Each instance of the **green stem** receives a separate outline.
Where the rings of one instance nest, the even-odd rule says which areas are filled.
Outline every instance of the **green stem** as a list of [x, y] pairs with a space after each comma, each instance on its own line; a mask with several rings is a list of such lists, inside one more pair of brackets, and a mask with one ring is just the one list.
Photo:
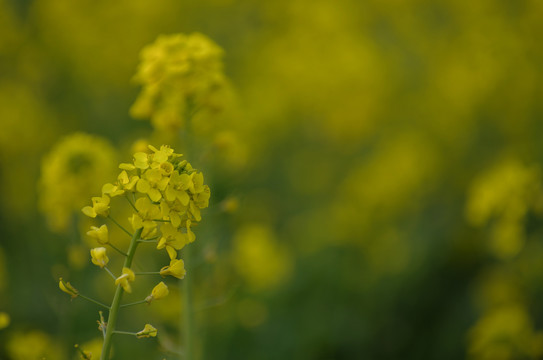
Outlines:
[[121, 229], [130, 236], [132, 237], [134, 235], [131, 233], [127, 230], [121, 225], [113, 218], [110, 216], [107, 217]]
[[130, 199], [128, 195], [128, 194], [125, 193], [126, 196], [125, 197], [135, 211], [138, 212], [138, 211], [134, 204]]
[[111, 243], [108, 243], [112, 248], [122, 255], [126, 257], [127, 255], [126, 253], [119, 249]]
[[105, 269], [106, 271], [113, 279], [114, 280], [118, 279], [117, 278], [109, 269], [110, 268], [104, 267], [104, 271]]
[[78, 296], [88, 301], [98, 305], [105, 308], [109, 310], [110, 308], [110, 307], [93, 299], [83, 295], [80, 293], [78, 293]]
[[136, 272], [135, 275], [160, 275], [160, 271], [155, 271], [153, 272]]
[[[193, 304], [192, 291], [192, 284], [190, 270], [182, 281], [183, 291], [183, 305], [182, 320], [184, 331], [184, 348], [185, 360], [193, 360], [194, 338]], [[183, 259], [186, 267], [189, 271], [191, 268], [190, 264], [191, 258], [191, 245], [185, 247], [184, 255]]]
[[125, 304], [120, 305], [120, 307], [126, 307], [134, 305], [142, 304], [143, 303], [147, 303], [147, 301], [146, 300], [142, 300], [140, 301], [135, 302], [131, 303]]
[[116, 330], [115, 332], [114, 330], [114, 333], [119, 334], [129, 335], [133, 336], [137, 336], [137, 334], [133, 332], [120, 331]]
[[[119, 284], [116, 289], [114, 297], [110, 309], [104, 341], [101, 355], [100, 360], [109, 360], [109, 355], [111, 347], [112, 341], [112, 337], [115, 331], [116, 322], [122, 296], [124, 291], [121, 285]], [[133, 234], [126, 258], [125, 259], [123, 267], [130, 268], [132, 263], [133, 258], [135, 254], [138, 243], [138, 239], [140, 238], [143, 228], [140, 228]]]

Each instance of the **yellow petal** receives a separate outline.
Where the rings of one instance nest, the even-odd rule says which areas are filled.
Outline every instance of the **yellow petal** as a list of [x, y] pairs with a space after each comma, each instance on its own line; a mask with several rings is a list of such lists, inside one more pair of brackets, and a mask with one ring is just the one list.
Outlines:
[[136, 189], [138, 192], [146, 194], [149, 190], [151, 188], [149, 183], [147, 180], [143, 179], [139, 179], [138, 183], [137, 181]]
[[92, 207], [88, 206], [85, 206], [82, 210], [83, 213], [87, 216], [92, 217], [90, 218], [95, 218], [97, 215], [95, 211]]

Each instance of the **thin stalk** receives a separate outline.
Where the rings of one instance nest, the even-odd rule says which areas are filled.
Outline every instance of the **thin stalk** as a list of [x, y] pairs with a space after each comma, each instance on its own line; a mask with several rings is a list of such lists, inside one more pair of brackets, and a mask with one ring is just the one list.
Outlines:
[[136, 336], [137, 334], [133, 332], [120, 331], [116, 330], [115, 332], [114, 330], [114, 333], [119, 334], [127, 335]]
[[[182, 309], [180, 323], [184, 331], [180, 331], [182, 337], [181, 342], [183, 345], [184, 360], [194, 360], [194, 341], [195, 335], [193, 311], [192, 280], [191, 274], [192, 266], [192, 260], [191, 256], [192, 248], [190, 244], [184, 247], [183, 252], [183, 259], [187, 274], [182, 281], [183, 294], [182, 297]], [[187, 104], [185, 115], [185, 130], [183, 135], [183, 139], [185, 143], [185, 156], [195, 158], [194, 150], [192, 125], [192, 118], [195, 113], [195, 105], [193, 99], [189, 98]]]
[[104, 271], [105, 269], [106, 271], [113, 279], [114, 280], [116, 280], [117, 279], [115, 275], [108, 269], [110, 268], [104, 267]]
[[126, 196], [125, 197], [135, 211], [138, 212], [138, 211], [131, 199], [127, 196], [129, 195], [125, 193]]
[[113, 249], [122, 255], [126, 257], [127, 255], [126, 253], [119, 249], [111, 243], [108, 243]]
[[108, 220], [109, 219], [114, 223], [122, 230], [126, 233], [131, 237], [134, 235], [127, 230], [113, 218], [110, 216], [108, 216]]
[[140, 301], [135, 302], [131, 303], [125, 304], [120, 305], [121, 309], [123, 307], [126, 307], [140, 304], [144, 303], [148, 303], [147, 302], [146, 300], [142, 300]]
[[160, 275], [160, 271], [156, 271], [154, 272], [136, 272], [135, 275]]
[[[190, 270], [187, 275], [182, 281], [183, 291], [183, 305], [182, 318], [184, 341], [183, 340], [184, 348], [185, 360], [193, 360], [194, 338], [194, 325], [193, 308], [192, 285]], [[191, 245], [185, 247], [184, 256], [183, 260], [187, 269], [191, 269], [190, 265], [191, 257]]]
[[[110, 309], [104, 341], [101, 355], [100, 360], [109, 360], [109, 356], [112, 342], [112, 338], [114, 333], [119, 309], [122, 296], [124, 291], [121, 285], [119, 284], [116, 289], [114, 297]], [[132, 263], [133, 258], [135, 254], [138, 243], [138, 239], [140, 238], [143, 228], [140, 228], [133, 234], [126, 258], [125, 259], [123, 267], [130, 268]]]
[[105, 308], [109, 310], [110, 308], [110, 307], [104, 304], [93, 299], [83, 295], [80, 293], [78, 293], [78, 296], [88, 301], [98, 305]]

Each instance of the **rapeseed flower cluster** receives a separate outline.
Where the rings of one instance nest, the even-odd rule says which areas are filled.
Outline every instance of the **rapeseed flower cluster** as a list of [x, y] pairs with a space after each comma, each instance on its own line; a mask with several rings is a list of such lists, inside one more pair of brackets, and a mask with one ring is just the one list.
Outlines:
[[[126, 252], [116, 247], [110, 238], [107, 225], [92, 226], [86, 235], [95, 239], [101, 246], [90, 250], [92, 263], [108, 272], [117, 287], [111, 306], [107, 306], [84, 295], [72, 285], [61, 278], [59, 282], [59, 288], [74, 298], [80, 297], [110, 310], [107, 323], [101, 316], [98, 327], [104, 332], [104, 341], [102, 355], [107, 357], [110, 351], [112, 334], [116, 333], [133, 335], [139, 338], [156, 336], [157, 330], [148, 323], [141, 332], [133, 333], [115, 330], [117, 313], [121, 307], [146, 303], [166, 297], [169, 293], [168, 286], [163, 282], [158, 283], [144, 300], [133, 303], [120, 305], [123, 292], [131, 293], [133, 284], [139, 275], [159, 275], [163, 277], [171, 276], [182, 280], [186, 273], [183, 260], [178, 258], [178, 251], [188, 244], [194, 242], [196, 237], [191, 228], [201, 221], [201, 209], [208, 207], [210, 195], [210, 187], [204, 184], [203, 174], [195, 169], [170, 147], [162, 145], [159, 150], [149, 144], [149, 152], [135, 152], [132, 163], [123, 163], [119, 165], [120, 171], [115, 182], [103, 184], [101, 196], [92, 197], [92, 204], [82, 208], [82, 213], [91, 218], [103, 217], [110, 220], [133, 238]], [[156, 243], [156, 250], [165, 250], [171, 260], [158, 271], [136, 273], [131, 267], [138, 243]], [[110, 213], [112, 201], [116, 197], [121, 197], [128, 201], [134, 211], [128, 219], [133, 233], [112, 218]], [[121, 273], [118, 277], [107, 267], [109, 259], [105, 245], [124, 255], [125, 259]]]
[[[191, 164], [185, 160], [181, 160], [182, 155], [174, 153], [172, 148], [163, 145], [160, 149], [150, 146], [151, 154], [141, 152], [135, 153], [133, 163], [124, 163], [119, 166], [122, 170], [118, 176], [116, 184], [108, 183], [102, 187], [102, 196], [92, 198], [92, 206], [86, 206], [82, 210], [85, 215], [94, 218], [98, 216], [109, 217], [111, 198], [123, 195], [131, 202], [135, 211], [129, 219], [133, 230], [142, 229], [141, 239], [157, 239], [157, 249], [166, 249], [171, 261], [161, 272], [181, 278], [185, 275], [180, 269], [182, 262], [177, 261], [177, 251], [195, 240], [195, 235], [191, 228], [201, 220], [201, 209], [208, 207], [210, 195], [209, 185], [204, 185], [203, 174], [192, 168]], [[103, 244], [108, 242], [108, 232], [106, 224], [99, 228], [93, 226], [88, 234]]]
[[134, 78], [135, 82], [144, 87], [130, 111], [133, 118], [150, 118], [154, 126], [160, 130], [179, 130], [184, 124], [186, 119], [202, 108], [213, 109], [221, 109], [220, 93], [224, 90], [226, 83], [222, 70], [222, 60], [223, 50], [206, 36], [198, 33], [194, 33], [189, 35], [179, 34], [167, 36], [161, 36], [152, 44], [144, 48], [141, 54], [141, 62]]

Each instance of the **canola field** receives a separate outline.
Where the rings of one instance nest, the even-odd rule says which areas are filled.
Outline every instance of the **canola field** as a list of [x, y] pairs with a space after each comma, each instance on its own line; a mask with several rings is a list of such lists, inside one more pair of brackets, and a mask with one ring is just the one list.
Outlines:
[[0, 360], [210, 359], [363, 359], [518, 360], [543, 358], [543, 48], [543, 2], [536, 0], [457, 1], [401, 0], [237, 0], [178, 1], [0, 0]]

